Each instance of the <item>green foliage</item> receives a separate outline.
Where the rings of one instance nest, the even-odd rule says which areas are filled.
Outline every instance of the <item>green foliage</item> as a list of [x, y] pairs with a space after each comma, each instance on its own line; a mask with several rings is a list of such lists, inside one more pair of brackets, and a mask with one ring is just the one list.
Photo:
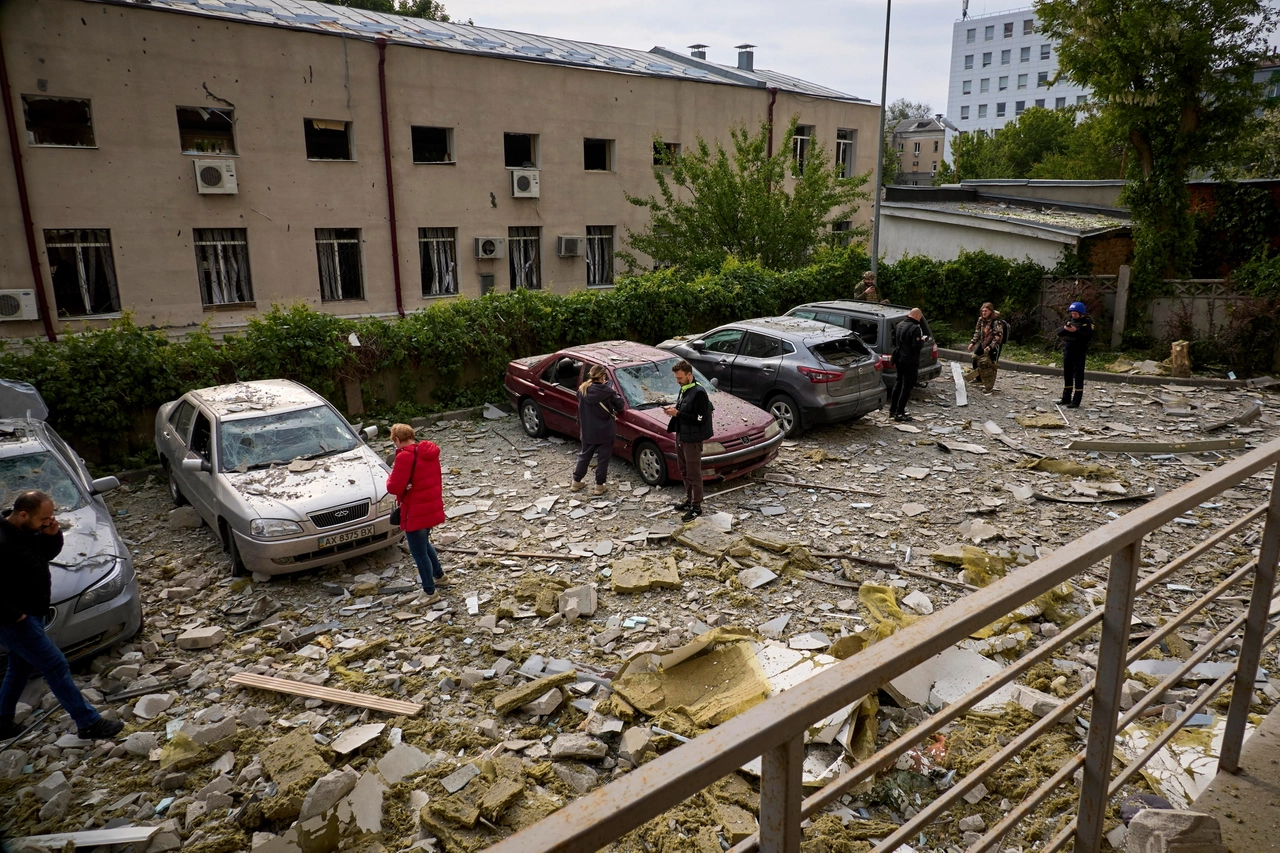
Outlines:
[[1220, 174], [1239, 180], [1248, 179], [1280, 178], [1280, 107], [1273, 104], [1262, 116], [1253, 134], [1245, 138], [1239, 147], [1234, 162], [1221, 169]]
[[1212, 278], [1221, 277], [1248, 261], [1265, 257], [1271, 248], [1273, 235], [1280, 233], [1280, 208], [1268, 188], [1253, 185], [1224, 182], [1214, 185], [1213, 207], [1194, 213], [1197, 248], [1193, 272], [1198, 277]]
[[1266, 299], [1280, 299], [1280, 255], [1267, 256], [1263, 255], [1242, 264], [1232, 271], [1230, 282], [1235, 291]]
[[1115, 131], [1107, 117], [1087, 113], [1081, 118], [1078, 109], [1050, 109], [1031, 107], [1003, 127], [998, 134], [992, 135], [979, 131], [952, 137], [952, 164], [943, 167], [935, 183], [952, 183], [965, 179], [996, 178], [1071, 179], [1076, 180], [1113, 179], [1121, 177], [1123, 146], [1116, 140]]
[[1195, 246], [1187, 177], [1198, 171], [1210, 171], [1232, 161], [1237, 143], [1253, 134], [1254, 111], [1263, 106], [1261, 86], [1252, 83], [1253, 70], [1267, 52], [1267, 37], [1275, 25], [1275, 11], [1263, 0], [1038, 0], [1036, 7], [1040, 31], [1057, 42], [1059, 72], [1074, 82], [1089, 87], [1099, 108], [1134, 153], [1135, 166], [1123, 196], [1135, 221], [1134, 292], [1154, 290], [1162, 278], [1187, 274], [1192, 266]]
[[[867, 195], [862, 189], [869, 176], [840, 177], [826, 149], [814, 140], [799, 172], [792, 155], [797, 119], [793, 118], [771, 156], [767, 153], [769, 126], [766, 122], [754, 135], [744, 126], [731, 128], [732, 154], [717, 142], [714, 151], [700, 136], [690, 150], [663, 158], [666, 162], [653, 168], [659, 195], [645, 198], [626, 195], [629, 202], [650, 211], [650, 222], [641, 233], [627, 229], [629, 247], [661, 264], [699, 272], [719, 270], [730, 256], [773, 270], [793, 269], [807, 262], [816, 247], [831, 242], [830, 225], [848, 218]], [[641, 265], [633, 252], [619, 252], [633, 274]], [[794, 178], [790, 191], [788, 178]]]
[[[443, 3], [436, 0], [330, 0], [336, 5], [365, 10], [447, 22], [451, 20]], [[472, 23], [469, 19], [466, 23]]]

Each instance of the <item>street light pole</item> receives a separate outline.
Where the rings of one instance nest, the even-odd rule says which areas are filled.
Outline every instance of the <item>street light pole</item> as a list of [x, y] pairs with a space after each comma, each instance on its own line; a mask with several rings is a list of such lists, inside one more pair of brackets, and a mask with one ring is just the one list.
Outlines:
[[886, 117], [887, 78], [891, 13], [891, 0], [886, 0], [885, 41], [883, 59], [881, 99], [881, 109], [877, 142], [877, 162], [875, 176], [872, 242], [870, 264], [872, 273], [877, 272], [881, 214], [882, 178], [884, 166], [884, 140]]

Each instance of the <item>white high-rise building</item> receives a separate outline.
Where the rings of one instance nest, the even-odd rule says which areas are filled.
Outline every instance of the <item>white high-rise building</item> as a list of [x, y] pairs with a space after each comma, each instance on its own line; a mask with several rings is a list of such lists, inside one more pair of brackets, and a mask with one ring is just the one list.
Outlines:
[[983, 130], [989, 133], [1000, 128], [1030, 107], [1063, 108], [1085, 103], [1089, 90], [1064, 80], [1050, 85], [1057, 73], [1057, 45], [1037, 30], [1035, 13], [1030, 7], [978, 17], [959, 19], [954, 25], [947, 117], [962, 133]]

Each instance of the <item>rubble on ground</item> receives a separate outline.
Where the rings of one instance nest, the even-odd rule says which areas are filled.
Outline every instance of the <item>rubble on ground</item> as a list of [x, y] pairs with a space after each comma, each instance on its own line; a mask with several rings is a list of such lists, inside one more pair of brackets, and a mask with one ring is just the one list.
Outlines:
[[[233, 578], [214, 535], [168, 504], [163, 479], [153, 478], [105, 496], [133, 552], [145, 604], [143, 632], [92, 662], [79, 679], [91, 701], [127, 725], [115, 742], [80, 742], [66, 716], [56, 712], [0, 758], [5, 833], [25, 835], [127, 826], [155, 827], [147, 851], [479, 850], [752, 706], [1055, 549], [1232, 458], [1241, 451], [1137, 455], [1068, 451], [1066, 443], [1084, 438], [1185, 442], [1204, 433], [1258, 443], [1280, 434], [1280, 406], [1269, 391], [1089, 384], [1084, 407], [1062, 416], [1054, 405], [1059, 379], [1005, 372], [996, 394], [957, 407], [951, 383], [935, 383], [912, 400], [913, 424], [891, 424], [883, 412], [786, 442], [767, 476], [709, 488], [703, 518], [682, 526], [671, 508], [681, 490], [644, 486], [631, 466], [615, 461], [606, 494], [591, 497], [568, 490], [576, 444], [557, 437], [531, 439], [493, 408], [474, 421], [441, 421], [423, 432], [442, 446], [448, 522], [432, 534], [451, 584], [429, 605], [403, 545], [323, 570], [272, 579]], [[806, 738], [805, 780], [828, 780], [1102, 603], [1107, 567], [1100, 564], [811, 727]], [[815, 849], [850, 850], [881, 837], [984, 760], [990, 743], [1014, 737], [1093, 677], [1098, 635], [1091, 631], [811, 820], [806, 834]], [[749, 765], [615, 844], [616, 851], [646, 850], [641, 834], [663, 849], [718, 851], [757, 830], [758, 769]], [[966, 845], [1083, 743], [1073, 718], [970, 792], [914, 849], [943, 851]], [[1267, 500], [1266, 473], [1187, 513], [1147, 539], [1142, 571], [1154, 570], [1242, 511]], [[1150, 631], [1247, 560], [1259, 537], [1248, 533], [1137, 603], [1134, 632]], [[1245, 605], [1227, 600], [1191, 620], [1129, 673], [1136, 692]], [[240, 672], [419, 704], [421, 713], [396, 714], [231, 683]], [[1226, 656], [1206, 662], [1121, 740], [1136, 750], [1191, 701]], [[1030, 847], [1055, 832], [1075, 793], [1071, 783], [1017, 830], [1007, 850]], [[1200, 760], [1190, 751], [1217, 732], [1224, 708], [1210, 703], [1204, 724], [1175, 740], [1169, 768]], [[57, 705], [41, 684], [31, 685], [18, 720]], [[1280, 683], [1265, 677], [1257, 685], [1260, 712], [1280, 701]]]

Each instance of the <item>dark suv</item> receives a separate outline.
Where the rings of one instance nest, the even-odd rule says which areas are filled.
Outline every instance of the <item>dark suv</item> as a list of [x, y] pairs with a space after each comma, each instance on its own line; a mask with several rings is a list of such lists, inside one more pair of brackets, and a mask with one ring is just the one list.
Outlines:
[[[787, 315], [831, 324], [853, 331], [872, 350], [879, 355], [882, 369], [881, 374], [886, 388], [891, 390], [896, 383], [898, 370], [889, 362], [896, 345], [896, 327], [911, 309], [905, 306], [849, 301], [805, 303], [790, 310]], [[937, 346], [926, 319], [921, 322], [922, 330], [927, 339], [920, 355], [918, 381], [922, 383], [938, 378], [941, 373]]]

